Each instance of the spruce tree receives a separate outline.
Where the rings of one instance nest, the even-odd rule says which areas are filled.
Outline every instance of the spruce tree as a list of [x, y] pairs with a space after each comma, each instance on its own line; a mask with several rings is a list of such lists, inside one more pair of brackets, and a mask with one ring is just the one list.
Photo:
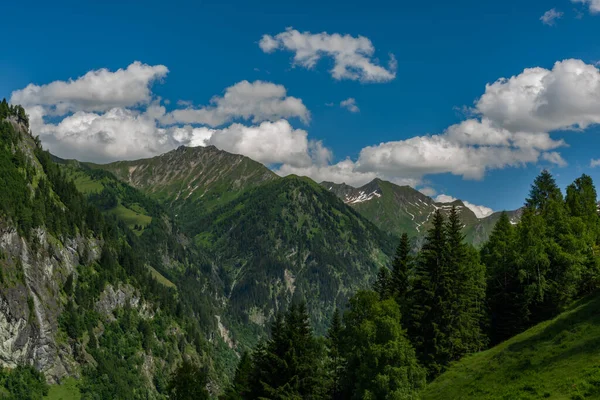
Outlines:
[[485, 347], [487, 340], [482, 330], [485, 313], [484, 305], [485, 297], [485, 269], [479, 260], [479, 256], [472, 246], [464, 242], [463, 226], [457, 208], [453, 207], [450, 213], [446, 227], [448, 244], [447, 264], [445, 278], [442, 282], [446, 288], [443, 292], [445, 297], [446, 323], [447, 334], [449, 339], [449, 349], [448, 353], [449, 361], [459, 360], [463, 355], [480, 350]]
[[562, 202], [563, 198], [561, 193], [554, 179], [548, 170], [543, 170], [535, 180], [531, 187], [529, 198], [526, 199], [526, 207], [531, 208], [539, 212], [544, 212], [551, 200], [554, 200]]
[[221, 398], [228, 400], [243, 400], [250, 399], [251, 389], [252, 359], [249, 352], [244, 352], [241, 357], [236, 369], [233, 381], [231, 386]]
[[488, 240], [481, 249], [481, 258], [487, 269], [487, 303], [490, 315], [490, 337], [492, 344], [497, 344], [509, 338], [522, 331], [524, 325], [522, 308], [523, 296], [521, 289], [516, 261], [517, 257], [516, 250], [516, 233], [507, 214], [503, 211]]
[[399, 244], [396, 251], [392, 266], [392, 272], [391, 285], [393, 294], [401, 308], [403, 315], [406, 311], [406, 298], [409, 287], [409, 275], [412, 264], [412, 258], [409, 251], [411, 251], [409, 238], [407, 234], [403, 233]]
[[256, 350], [253, 359], [253, 370], [251, 376], [252, 384], [250, 398], [291, 399], [316, 399], [321, 397], [326, 388], [322, 380], [324, 376], [323, 359], [323, 350], [312, 334], [307, 310], [305, 304], [303, 303], [299, 305], [293, 304], [284, 316], [278, 315], [272, 325], [271, 334], [271, 339]]
[[385, 299], [391, 297], [393, 288], [392, 287], [392, 277], [390, 272], [387, 267], [381, 267], [378, 272], [375, 282], [373, 284], [373, 290], [378, 293], [381, 299]]
[[445, 269], [447, 253], [447, 241], [444, 217], [439, 209], [434, 214], [431, 227], [427, 233], [424, 243], [415, 266], [415, 276], [410, 298], [411, 312], [408, 327], [409, 333], [422, 363], [426, 366], [432, 375], [438, 374], [447, 358], [443, 353], [443, 349], [448, 339], [442, 328], [444, 322], [444, 300], [442, 290], [443, 280], [446, 273]]
[[333, 400], [343, 399], [342, 392], [341, 383], [344, 371], [345, 361], [342, 355], [342, 341], [343, 327], [339, 310], [336, 308], [333, 315], [331, 324], [328, 330], [326, 338], [328, 357], [328, 372], [330, 379], [330, 383], [329, 398]]

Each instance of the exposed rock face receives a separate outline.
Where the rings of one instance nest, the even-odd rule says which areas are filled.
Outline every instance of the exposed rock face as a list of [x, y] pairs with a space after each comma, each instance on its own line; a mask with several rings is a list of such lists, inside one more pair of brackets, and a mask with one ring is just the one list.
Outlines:
[[19, 235], [17, 231], [0, 220], [0, 262], [3, 283], [0, 287], [0, 366], [14, 367], [20, 364], [31, 364], [44, 373], [50, 383], [55, 383], [65, 376], [76, 374], [77, 369], [70, 346], [57, 340], [58, 318], [63, 306], [61, 299], [62, 286], [70, 274], [76, 274], [76, 267], [85, 246], [89, 258], [98, 258], [97, 244], [87, 240], [67, 240], [64, 244], [52, 237], [48, 236], [44, 230], [37, 229], [32, 240], [27, 241]]
[[140, 295], [130, 284], [121, 284], [115, 289], [112, 285], [108, 284], [105, 288], [95, 305], [95, 309], [106, 316], [110, 319], [114, 319], [113, 312], [118, 308], [130, 307], [138, 310], [138, 312], [142, 318], [151, 318], [153, 315], [149, 306], [145, 303], [140, 301]]

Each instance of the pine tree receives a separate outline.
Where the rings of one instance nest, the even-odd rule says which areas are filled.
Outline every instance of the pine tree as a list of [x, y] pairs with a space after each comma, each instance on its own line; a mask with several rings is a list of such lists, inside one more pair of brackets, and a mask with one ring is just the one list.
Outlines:
[[447, 240], [445, 226], [445, 220], [439, 208], [434, 214], [431, 227], [427, 233], [424, 243], [415, 266], [415, 276], [413, 286], [410, 295], [411, 314], [409, 320], [408, 331], [422, 363], [429, 369], [431, 375], [438, 374], [448, 357], [443, 354], [448, 338], [442, 328], [444, 321], [444, 305], [443, 281], [446, 273], [445, 269], [447, 253]]
[[499, 343], [522, 331], [524, 326], [522, 307], [523, 297], [519, 280], [519, 275], [516, 263], [517, 256], [516, 251], [516, 233], [507, 214], [503, 211], [488, 240], [481, 249], [481, 258], [487, 269], [487, 302], [490, 314], [490, 338], [493, 344]]
[[391, 283], [393, 294], [401, 308], [403, 316], [407, 309], [406, 304], [406, 298], [409, 288], [409, 274], [412, 267], [412, 258], [410, 254], [410, 242], [407, 234], [403, 233], [399, 244], [396, 250], [395, 256], [392, 265], [392, 274]]
[[323, 350], [312, 334], [307, 310], [305, 304], [297, 305], [293, 304], [284, 316], [277, 316], [271, 327], [271, 339], [257, 349], [253, 358], [253, 370], [251, 376], [252, 385], [250, 398], [293, 399], [319, 399], [325, 390], [325, 386], [322, 380], [324, 376], [323, 359]]
[[450, 213], [446, 228], [448, 244], [447, 262], [443, 294], [445, 302], [447, 335], [449, 339], [449, 348], [448, 353], [449, 361], [459, 360], [465, 354], [481, 350], [486, 344], [486, 338], [482, 331], [482, 326], [485, 313], [484, 305], [485, 295], [485, 269], [479, 261], [478, 253], [469, 245], [464, 242], [463, 226], [457, 208], [453, 207]]
[[233, 381], [231, 387], [226, 392], [222, 399], [231, 400], [241, 400], [250, 399], [251, 387], [252, 359], [249, 352], [244, 352], [241, 357], [236, 369]]
[[345, 361], [342, 355], [342, 341], [343, 327], [339, 310], [336, 308], [333, 315], [331, 324], [327, 333], [326, 339], [328, 354], [328, 372], [331, 379], [329, 394], [329, 398], [333, 400], [342, 399], [341, 382], [344, 373]]
[[373, 290], [378, 293], [381, 299], [385, 299], [391, 297], [393, 288], [392, 287], [392, 279], [390, 271], [387, 267], [381, 267], [378, 273], [375, 281], [373, 284]]
[[534, 181], [531, 188], [529, 196], [526, 200], [526, 207], [543, 213], [552, 199], [561, 202], [563, 199], [562, 194], [550, 172], [544, 169]]

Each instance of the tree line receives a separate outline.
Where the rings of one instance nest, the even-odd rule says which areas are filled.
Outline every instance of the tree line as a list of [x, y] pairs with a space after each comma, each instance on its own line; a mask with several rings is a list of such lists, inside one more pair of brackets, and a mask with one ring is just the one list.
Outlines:
[[244, 353], [239, 362], [233, 382], [221, 399], [230, 400], [255, 399], [417, 399], [421, 389], [450, 365], [467, 354], [483, 350], [515, 335], [537, 323], [555, 316], [575, 300], [597, 290], [600, 282], [599, 258], [600, 224], [595, 189], [591, 178], [585, 174], [568, 186], [564, 198], [549, 171], [543, 171], [533, 183], [519, 222], [511, 221], [507, 213], [502, 213], [489, 239], [479, 251], [465, 242], [458, 209], [453, 208], [447, 217], [438, 209], [435, 213], [421, 249], [414, 254], [407, 234], [402, 235], [391, 266], [380, 270], [371, 290], [360, 291], [351, 298], [343, 315], [336, 310], [326, 337], [318, 337], [313, 334], [305, 304], [292, 304], [286, 313], [277, 316], [272, 323], [270, 338], [260, 343], [253, 351]]

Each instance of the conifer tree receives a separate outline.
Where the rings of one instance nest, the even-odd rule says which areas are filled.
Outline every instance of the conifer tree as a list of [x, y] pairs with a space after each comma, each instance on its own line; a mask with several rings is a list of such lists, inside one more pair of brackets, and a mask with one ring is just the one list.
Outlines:
[[343, 327], [339, 310], [336, 308], [333, 315], [331, 324], [328, 330], [326, 338], [327, 339], [328, 361], [328, 369], [331, 381], [330, 383], [329, 398], [333, 400], [342, 399], [341, 383], [344, 371], [345, 361], [342, 355], [342, 341]]
[[403, 233], [399, 244], [396, 251], [392, 266], [392, 274], [391, 283], [393, 294], [401, 308], [403, 315], [406, 311], [406, 298], [409, 288], [409, 275], [412, 264], [412, 258], [410, 254], [410, 242], [407, 234]]
[[526, 207], [531, 208], [539, 212], [544, 212], [551, 200], [562, 202], [563, 198], [561, 193], [554, 179], [548, 170], [543, 170], [537, 178], [534, 181], [531, 188], [529, 196], [526, 200]]
[[490, 338], [492, 343], [496, 344], [509, 338], [522, 331], [524, 325], [522, 307], [523, 296], [521, 290], [518, 271], [516, 264], [516, 233], [507, 214], [503, 211], [488, 240], [481, 249], [481, 258], [487, 269], [487, 302], [490, 315]]
[[258, 348], [253, 357], [253, 370], [251, 376], [252, 384], [250, 398], [291, 399], [313, 399], [320, 398], [326, 388], [322, 381], [324, 376], [323, 363], [323, 350], [312, 334], [307, 310], [305, 304], [297, 305], [293, 304], [284, 316], [279, 315], [272, 324], [271, 333], [271, 339]]
[[244, 352], [241, 357], [236, 369], [233, 381], [231, 387], [226, 392], [222, 399], [231, 400], [241, 400], [250, 399], [251, 387], [252, 359], [249, 352]]
[[448, 288], [444, 291], [446, 298], [447, 321], [446, 326], [449, 342], [449, 361], [459, 360], [463, 355], [483, 349], [487, 341], [482, 329], [485, 313], [484, 305], [485, 297], [485, 267], [480, 263], [478, 254], [473, 247], [464, 241], [463, 227], [457, 208], [453, 207], [450, 213], [447, 224], [448, 250], [446, 276], [444, 283]]
[[393, 289], [392, 284], [392, 277], [390, 272], [387, 267], [381, 267], [378, 272], [375, 282], [373, 284], [373, 290], [378, 293], [381, 299], [385, 299], [391, 297]]
[[444, 293], [442, 293], [443, 280], [446, 273], [445, 268], [447, 253], [447, 241], [444, 217], [439, 209], [433, 215], [432, 226], [427, 233], [424, 243], [415, 266], [415, 276], [410, 300], [411, 308], [411, 313], [408, 326], [409, 333], [422, 363], [434, 375], [438, 373], [448, 358], [442, 353], [448, 338], [442, 328], [444, 321]]

